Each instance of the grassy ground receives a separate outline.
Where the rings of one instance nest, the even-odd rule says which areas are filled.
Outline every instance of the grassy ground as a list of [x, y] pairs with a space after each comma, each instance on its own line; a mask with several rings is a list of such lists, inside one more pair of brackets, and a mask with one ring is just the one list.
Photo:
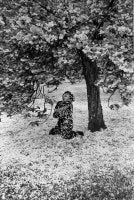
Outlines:
[[[71, 86], [67, 83], [59, 87], [59, 90], [53, 93], [53, 97], [56, 101], [60, 100], [61, 96], [64, 91], [69, 90], [74, 93], [76, 100], [74, 103], [74, 129], [85, 131], [83, 138], [78, 137], [71, 140], [65, 140], [58, 136], [49, 136], [48, 133], [51, 128], [55, 125], [56, 120], [50, 117], [48, 121], [42, 124], [38, 127], [34, 127], [28, 126], [29, 122], [36, 119], [32, 118], [28, 119], [23, 119], [22, 116], [15, 116], [10, 119], [3, 116], [0, 126], [0, 198], [1, 199], [25, 200], [23, 199], [59, 200], [133, 200], [134, 170], [134, 103], [133, 103], [127, 107], [123, 107], [118, 111], [110, 110], [107, 106], [107, 100], [108, 96], [103, 93], [101, 95], [104, 117], [108, 129], [93, 133], [87, 130], [88, 115], [85, 83], [82, 83]], [[121, 102], [118, 94], [115, 94], [111, 102]]]

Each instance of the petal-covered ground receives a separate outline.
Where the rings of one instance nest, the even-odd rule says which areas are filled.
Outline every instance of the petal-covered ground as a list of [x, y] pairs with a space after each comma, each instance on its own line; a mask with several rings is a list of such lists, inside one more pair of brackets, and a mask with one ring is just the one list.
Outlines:
[[[80, 130], [84, 131], [84, 138], [78, 137], [71, 140], [65, 140], [58, 136], [49, 136], [49, 130], [55, 125], [56, 120], [51, 117], [44, 123], [39, 126], [29, 126], [29, 122], [36, 120], [35, 117], [24, 119], [20, 114], [11, 118], [7, 118], [4, 114], [0, 126], [0, 160], [1, 176], [0, 178], [3, 188], [8, 187], [14, 181], [15, 189], [17, 184], [19, 189], [21, 184], [28, 181], [32, 184], [40, 184], [44, 185], [47, 191], [51, 191], [55, 184], [60, 185], [60, 190], [65, 183], [69, 183], [71, 188], [70, 180], [75, 182], [71, 184], [81, 182], [83, 188], [86, 182], [91, 184], [90, 177], [92, 177], [92, 182], [93, 182], [95, 175], [102, 178], [97, 178], [94, 184], [100, 183], [103, 180], [107, 180], [106, 175], [110, 174], [112, 178], [108, 180], [114, 180], [116, 172], [124, 183], [124, 179], [121, 178], [126, 176], [126, 179], [131, 180], [133, 186], [134, 164], [134, 103], [131, 103], [128, 107], [124, 106], [117, 111], [108, 109], [107, 100], [108, 96], [102, 92], [101, 96], [105, 122], [108, 128], [99, 132], [92, 133], [87, 130], [88, 115], [87, 106], [86, 88], [84, 82], [74, 85], [70, 85], [67, 83], [61, 85], [59, 89], [52, 94], [56, 101], [60, 100], [61, 96], [64, 91], [69, 90], [74, 93], [76, 101], [74, 103], [74, 130]], [[129, 200], [134, 198], [129, 190], [125, 190], [129, 193], [122, 198], [117, 198], [116, 194], [110, 190], [110, 197], [102, 198], [102, 196], [92, 196], [91, 199], [127, 199]], [[121, 104], [121, 101], [117, 92], [112, 99], [112, 102]], [[57, 199], [51, 194], [37, 199]], [[1, 189], [0, 194], [2, 199], [7, 198], [5, 190]], [[83, 197], [79, 198], [74, 197], [63, 197], [63, 196], [58, 199], [84, 199]], [[16, 197], [16, 199], [26, 199], [24, 196], [26, 191], [24, 190], [21, 195]], [[37, 195], [33, 195], [31, 198], [36, 200]], [[106, 177], [103, 179], [103, 174]], [[121, 187], [126, 188], [126, 186], [122, 186]], [[9, 172], [9, 175], [5, 174]], [[103, 181], [103, 187], [105, 184]], [[69, 186], [64, 188], [69, 188]], [[121, 193], [125, 195], [126, 193]]]

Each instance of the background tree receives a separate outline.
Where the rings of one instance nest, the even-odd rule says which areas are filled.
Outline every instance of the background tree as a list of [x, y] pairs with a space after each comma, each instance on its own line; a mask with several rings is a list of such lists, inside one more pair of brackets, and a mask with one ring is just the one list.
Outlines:
[[133, 91], [132, 87], [134, 70], [133, 61], [134, 58], [132, 50], [132, 4], [130, 0], [119, 1], [111, 0], [100, 0], [76, 1], [54, 1], [19, 0], [21, 1], [14, 0], [10, 1], [0, 1], [1, 14], [0, 18], [1, 34], [1, 47], [0, 51], [1, 57], [0, 69], [1, 77], [0, 81], [1, 99], [3, 107], [2, 109], [10, 114], [20, 112], [24, 109], [28, 108], [29, 103], [33, 101], [36, 97], [40, 84], [44, 83], [46, 86], [55, 85], [56, 87], [67, 78], [73, 83], [83, 77], [86, 79], [88, 101], [89, 117], [88, 129], [92, 131], [97, 131], [106, 127], [104, 122], [101, 104], [99, 86], [104, 87], [106, 92], [112, 94], [118, 89], [126, 106], [130, 101]]

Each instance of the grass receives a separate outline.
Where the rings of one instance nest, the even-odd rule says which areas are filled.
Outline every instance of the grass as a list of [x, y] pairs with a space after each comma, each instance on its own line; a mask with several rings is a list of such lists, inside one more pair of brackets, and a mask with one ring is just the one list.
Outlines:
[[43, 200], [100, 200], [132, 200], [134, 196], [133, 195], [134, 192], [132, 182], [130, 178], [126, 176], [118, 170], [113, 168], [108, 171], [104, 173], [95, 170], [92, 174], [90, 171], [85, 174], [78, 174], [70, 180], [66, 181], [62, 179], [57, 183], [52, 183], [52, 187], [48, 189], [45, 184], [39, 183], [33, 183], [32, 181], [28, 181], [26, 177], [31, 175], [26, 172], [22, 171], [22, 166], [14, 167], [10, 165], [7, 169], [0, 172], [0, 199], [5, 199], [22, 200], [26, 199], [27, 200], [31, 199], [34, 200], [38, 199]]
[[[64, 91], [69, 90], [75, 95], [76, 100], [74, 103], [74, 129], [85, 131], [83, 138], [78, 137], [71, 140], [64, 140], [59, 136], [49, 136], [48, 133], [51, 128], [55, 125], [56, 120], [51, 117], [49, 119], [46, 123], [42, 123], [39, 127], [34, 127], [28, 126], [29, 122], [35, 120], [35, 117], [24, 119], [19, 115], [10, 119], [3, 116], [0, 126], [0, 190], [0, 199], [27, 200], [33, 200], [37, 199], [42, 200], [122, 200], [133, 200], [134, 198], [133, 194], [134, 176], [133, 169], [134, 165], [134, 107], [133, 103], [127, 107], [122, 107], [118, 112], [110, 110], [107, 105], [107, 95], [101, 92], [101, 95], [104, 117], [106, 124], [108, 128], [99, 132], [93, 133], [87, 130], [88, 115], [87, 106], [86, 91], [85, 84], [81, 83], [76, 85], [70, 85], [66, 83], [59, 88], [59, 90], [52, 94], [53, 98], [58, 101]], [[118, 93], [113, 97], [111, 102], [121, 102]]]

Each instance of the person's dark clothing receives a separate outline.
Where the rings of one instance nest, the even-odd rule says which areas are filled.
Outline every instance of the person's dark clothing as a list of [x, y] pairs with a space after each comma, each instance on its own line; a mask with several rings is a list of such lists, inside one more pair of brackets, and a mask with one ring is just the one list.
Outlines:
[[[53, 116], [54, 118], [58, 118], [58, 121], [56, 126], [54, 127], [56, 128], [51, 129], [50, 133], [48, 133], [54, 135], [57, 134], [61, 134], [62, 137], [66, 139], [70, 139], [76, 136], [76, 135], [75, 131], [71, 130], [73, 129], [73, 106], [71, 102], [69, 102], [59, 101], [56, 106], [54, 111]], [[61, 109], [63, 110], [60, 110]]]

